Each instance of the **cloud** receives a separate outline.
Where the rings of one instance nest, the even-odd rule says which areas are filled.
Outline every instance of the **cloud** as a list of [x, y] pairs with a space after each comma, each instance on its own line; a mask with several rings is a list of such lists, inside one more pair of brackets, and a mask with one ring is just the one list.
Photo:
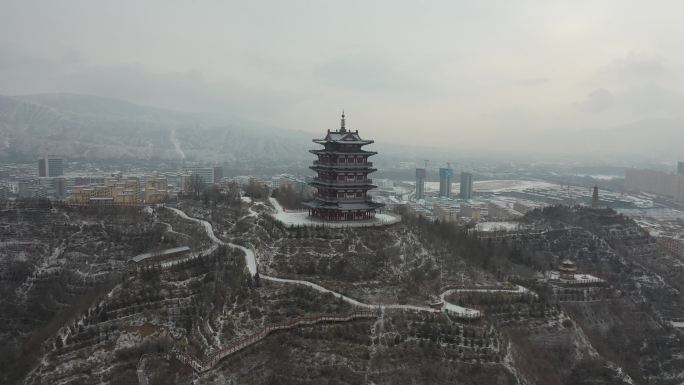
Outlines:
[[599, 78], [606, 81], [625, 83], [633, 83], [656, 82], [664, 79], [671, 73], [666, 65], [664, 59], [658, 56], [642, 53], [631, 53], [627, 55], [616, 59], [604, 66], [599, 71]]
[[389, 57], [376, 54], [359, 52], [332, 58], [321, 63], [314, 68], [314, 76], [329, 85], [354, 91], [382, 93], [387, 92], [412, 92], [427, 87], [402, 69], [398, 62], [393, 61]]
[[545, 77], [531, 77], [533, 78], [528, 78], [516, 80], [511, 83], [516, 86], [529, 87], [539, 86], [550, 82], [550, 79]]
[[684, 107], [684, 95], [672, 89], [650, 84], [635, 86], [612, 91], [603, 88], [597, 89], [588, 94], [581, 102], [575, 104], [582, 111], [598, 114], [610, 111], [620, 116], [636, 119], [653, 118], [659, 117], [664, 118], [680, 118], [684, 117], [683, 105]]
[[604, 117], [613, 119], [600, 121], [607, 122], [611, 121], [616, 124], [632, 119], [665, 118], [680, 118], [684, 116], [684, 95], [677, 90], [680, 85], [676, 72], [668, 67], [664, 58], [656, 55], [637, 53], [632, 53], [617, 58], [600, 68], [590, 80], [595, 89], [574, 105], [580, 110]]
[[599, 113], [608, 110], [612, 106], [613, 102], [613, 94], [609, 90], [603, 89], [596, 89], [587, 95], [584, 100], [575, 104], [580, 110], [593, 113]]
[[218, 81], [208, 81], [200, 70], [194, 69], [182, 72], [155, 72], [140, 63], [133, 62], [105, 65], [90, 64], [77, 51], [70, 49], [55, 59], [30, 55], [9, 45], [0, 45], [0, 94], [25, 94], [51, 92], [63, 92], [89, 94], [123, 99], [146, 105], [188, 112], [220, 112], [228, 116], [252, 115], [264, 117], [281, 112], [297, 101], [296, 95], [281, 89], [265, 89], [252, 83], [241, 81], [238, 76]]
[[684, 115], [684, 95], [674, 90], [656, 85], [648, 84], [627, 89], [620, 97], [625, 109], [633, 113], [649, 116], [659, 116], [680, 117]]

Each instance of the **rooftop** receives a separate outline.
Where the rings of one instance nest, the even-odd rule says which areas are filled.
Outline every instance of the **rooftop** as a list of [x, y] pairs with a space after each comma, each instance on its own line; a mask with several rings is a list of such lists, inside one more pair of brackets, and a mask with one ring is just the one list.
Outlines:
[[313, 142], [321, 144], [330, 143], [337, 142], [335, 143], [354, 144], [363, 145], [373, 143], [373, 140], [365, 140], [361, 139], [358, 133], [358, 130], [355, 131], [347, 130], [345, 126], [345, 115], [343, 111], [341, 118], [341, 126], [339, 130], [333, 131], [328, 130], [326, 137], [322, 139], [313, 139]]

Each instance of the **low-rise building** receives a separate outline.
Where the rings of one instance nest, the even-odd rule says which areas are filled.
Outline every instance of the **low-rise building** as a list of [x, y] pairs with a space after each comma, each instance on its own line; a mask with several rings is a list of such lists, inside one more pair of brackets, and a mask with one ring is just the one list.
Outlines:
[[450, 222], [458, 220], [460, 213], [460, 209], [457, 207], [445, 202], [434, 202], [433, 205], [433, 213], [436, 219], [441, 221]]
[[521, 213], [507, 206], [507, 204], [503, 202], [490, 201], [487, 206], [488, 210], [488, 221], [506, 221], [518, 218], [522, 216]]
[[463, 218], [467, 218], [476, 221], [480, 221], [481, 217], [481, 209], [480, 207], [476, 205], [472, 205], [464, 204], [462, 203], [460, 207], [460, 216]]
[[140, 183], [140, 179], [136, 177], [124, 177], [119, 173], [115, 173], [110, 177], [105, 179], [103, 185], [96, 185], [74, 186], [68, 199], [69, 203], [76, 204], [93, 204], [138, 205], [142, 203]]
[[145, 203], [149, 204], [160, 203], [168, 200], [169, 195], [168, 188], [168, 182], [165, 177], [161, 177], [156, 175], [146, 177], [145, 184], [144, 199]]

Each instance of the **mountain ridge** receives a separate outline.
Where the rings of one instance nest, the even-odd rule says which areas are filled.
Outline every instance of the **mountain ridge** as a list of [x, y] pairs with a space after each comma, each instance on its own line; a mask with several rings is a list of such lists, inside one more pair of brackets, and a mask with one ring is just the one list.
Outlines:
[[[226, 115], [182, 112], [140, 105], [129, 101], [101, 96], [64, 93], [0, 96], [0, 159], [27, 160], [45, 154], [56, 154], [79, 160], [111, 160], [134, 159], [186, 160], [201, 163], [227, 163], [256, 162], [277, 164], [294, 163], [303, 165], [312, 159], [307, 150], [315, 146], [310, 141], [316, 134], [298, 130], [276, 127]], [[541, 157], [588, 158], [650, 159], [659, 157], [684, 158], [684, 150], [680, 144], [684, 142], [684, 121], [672, 119], [644, 119], [605, 129], [588, 129], [574, 132], [544, 133], [534, 139], [540, 150], [533, 154], [519, 145], [526, 140], [520, 137], [509, 138], [510, 148], [505, 151], [489, 151], [468, 147], [468, 143], [456, 143], [451, 147], [430, 148], [380, 142], [371, 146], [380, 153], [375, 163], [394, 164], [399, 161], [419, 161], [427, 157], [438, 163], [448, 160], [457, 161], [465, 158], [495, 160], [533, 159]]]

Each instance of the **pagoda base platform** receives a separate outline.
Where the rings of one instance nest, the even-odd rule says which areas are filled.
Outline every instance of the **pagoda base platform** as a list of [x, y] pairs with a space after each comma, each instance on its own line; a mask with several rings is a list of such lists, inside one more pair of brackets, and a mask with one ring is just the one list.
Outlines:
[[313, 226], [312, 227], [320, 226], [336, 228], [361, 227], [371, 227], [392, 225], [401, 221], [401, 216], [382, 213], [376, 213], [373, 219], [344, 221], [327, 221], [309, 216], [308, 210], [302, 210], [296, 211], [284, 210], [275, 198], [269, 198], [270, 202], [275, 208], [275, 212], [272, 216], [278, 221], [287, 227]]

